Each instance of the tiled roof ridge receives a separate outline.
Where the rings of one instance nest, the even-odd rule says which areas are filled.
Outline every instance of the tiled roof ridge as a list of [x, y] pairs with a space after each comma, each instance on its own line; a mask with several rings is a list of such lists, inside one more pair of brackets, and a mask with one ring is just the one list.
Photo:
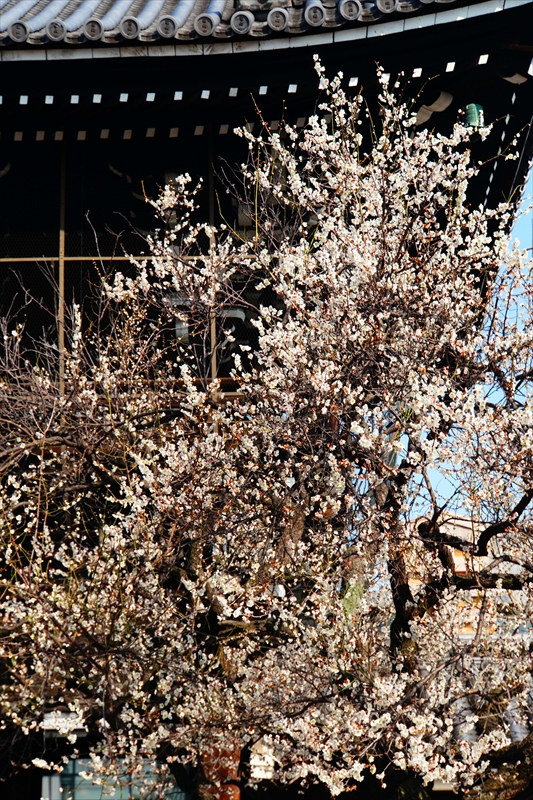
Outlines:
[[112, 45], [119, 48], [132, 43], [173, 45], [212, 42], [213, 52], [217, 52], [216, 41], [231, 39], [237, 44], [252, 40], [277, 40], [279, 48], [292, 46], [288, 40], [309, 40], [317, 43], [327, 31], [344, 34], [341, 38], [356, 39], [377, 35], [463, 19], [525, 4], [533, 0], [472, 0], [467, 6], [459, 0], [0, 0], [0, 44], [7, 48], [25, 43], [53, 48], [57, 46], [107, 48]]

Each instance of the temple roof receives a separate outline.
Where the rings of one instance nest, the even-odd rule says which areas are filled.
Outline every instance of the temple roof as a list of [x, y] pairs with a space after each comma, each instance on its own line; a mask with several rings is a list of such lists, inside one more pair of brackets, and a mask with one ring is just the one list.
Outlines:
[[201, 52], [246, 51], [253, 43], [262, 50], [361, 39], [436, 25], [499, 12], [532, 2], [527, 0], [474, 0], [469, 4], [436, 0], [313, 0], [0, 0], [0, 43], [2, 47], [2, 60], [17, 45], [40, 45], [44, 49], [75, 48], [81, 50], [104, 49], [119, 56], [122, 46], [135, 44], [167, 50], [208, 43], [210, 49]]

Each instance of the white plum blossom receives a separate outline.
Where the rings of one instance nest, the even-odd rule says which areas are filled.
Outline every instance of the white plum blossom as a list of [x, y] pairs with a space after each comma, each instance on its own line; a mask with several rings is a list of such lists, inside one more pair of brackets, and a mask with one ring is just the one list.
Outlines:
[[[42, 729], [55, 713], [74, 747], [79, 726], [88, 730], [93, 773], [140, 774], [149, 761], [199, 797], [217, 797], [221, 782], [239, 790], [241, 756], [249, 747], [268, 754], [268, 774], [278, 781], [324, 782], [334, 796], [375, 774], [384, 785], [398, 771], [417, 775], [420, 781], [472, 786], [528, 717], [533, 700], [532, 662], [533, 335], [531, 267], [507, 239], [514, 209], [503, 204], [494, 211], [469, 205], [468, 185], [478, 168], [470, 159], [470, 129], [458, 124], [448, 137], [414, 127], [411, 110], [396, 101], [383, 76], [380, 120], [367, 126], [362, 96], [346, 97], [339, 78], [329, 82], [319, 65], [325, 102], [303, 130], [240, 132], [250, 145], [242, 202], [251, 224], [245, 233], [191, 224], [196, 201], [187, 176], [175, 180], [154, 204], [162, 228], [150, 238], [150, 257], [133, 263], [134, 273], [107, 275], [90, 317], [74, 307], [66, 339], [64, 391], [56, 379], [54, 350], [43, 344], [37, 360], [24, 353], [21, 331], [5, 327], [0, 432], [0, 529], [3, 545], [0, 603], [0, 706], [3, 722], [42, 747]], [[52, 758], [45, 748], [32, 762], [43, 767]], [[246, 326], [246, 342], [235, 333], [235, 318]]]

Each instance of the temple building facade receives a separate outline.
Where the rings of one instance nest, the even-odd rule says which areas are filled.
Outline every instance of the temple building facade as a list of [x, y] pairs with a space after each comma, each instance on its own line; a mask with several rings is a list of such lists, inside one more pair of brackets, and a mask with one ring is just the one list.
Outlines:
[[[517, 199], [533, 153], [533, 136], [530, 126], [533, 110], [533, 3], [529, 0], [484, 0], [470, 3], [409, 0], [304, 0], [4, 0], [0, 0], [0, 259], [2, 311], [11, 308], [23, 285], [37, 287], [45, 304], [52, 302], [53, 286], [41, 269], [42, 265], [62, 279], [66, 301], [83, 293], [94, 258], [119, 260], [146, 250], [145, 233], [154, 228], [152, 211], [146, 201], [175, 174], [188, 171], [193, 179], [204, 178], [203, 216], [216, 224], [223, 218], [238, 227], [242, 222], [237, 204], [228, 197], [220, 177], [224, 164], [238, 164], [245, 156], [244, 144], [232, 132], [236, 126], [247, 125], [256, 132], [265, 121], [273, 130], [284, 120], [302, 127], [317, 108], [320, 94], [312, 56], [318, 53], [329, 75], [342, 71], [345, 89], [356, 93], [362, 85], [367, 99], [377, 98], [376, 62], [393, 77], [402, 73], [406, 93], [415, 99], [418, 124], [447, 131], [466, 108], [496, 127], [488, 142], [473, 145], [474, 157], [489, 163], [471, 189], [471, 203], [497, 204], [503, 199]], [[520, 159], [507, 162], [497, 157], [520, 131]], [[46, 324], [41, 310], [35, 309], [30, 324]]]

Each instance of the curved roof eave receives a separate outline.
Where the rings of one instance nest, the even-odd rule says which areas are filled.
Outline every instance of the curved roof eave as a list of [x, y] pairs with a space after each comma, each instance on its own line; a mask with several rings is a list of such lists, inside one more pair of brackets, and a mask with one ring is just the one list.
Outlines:
[[38, 51], [43, 59], [115, 57], [134, 55], [208, 55], [294, 48], [369, 39], [495, 13], [533, 2], [533, 0], [477, 0], [450, 8], [445, 0], [357, 0], [193, 0], [0, 0], [0, 59], [5, 60], [39, 60]]

